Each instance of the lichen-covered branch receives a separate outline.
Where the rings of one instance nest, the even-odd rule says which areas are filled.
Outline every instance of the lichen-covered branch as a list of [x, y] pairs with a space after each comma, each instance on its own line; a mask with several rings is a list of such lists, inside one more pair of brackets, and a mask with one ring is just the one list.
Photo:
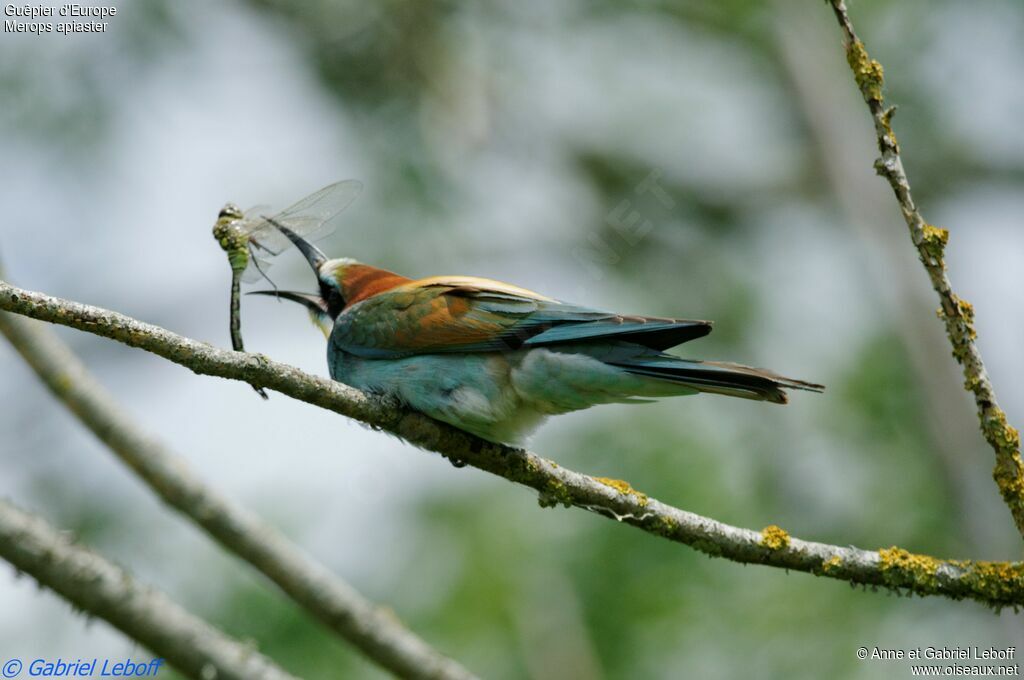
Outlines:
[[471, 680], [474, 676], [453, 661], [443, 656], [402, 625], [394, 614], [374, 605], [350, 586], [289, 542], [283, 535], [211, 489], [191, 473], [183, 460], [136, 426], [70, 350], [43, 324], [10, 314], [0, 313], [0, 330], [60, 401], [169, 505], [196, 523], [221, 545], [262, 572], [297, 603], [382, 666], [400, 677], [439, 680]]
[[940, 595], [955, 599], [969, 598], [995, 606], [1024, 606], [1024, 563], [941, 560], [895, 548], [870, 551], [796, 539], [774, 526], [760, 532], [731, 526], [662, 503], [617, 480], [598, 479], [567, 469], [528, 451], [488, 442], [396, 404], [336, 382], [304, 373], [298, 369], [257, 355], [225, 351], [110, 311], [21, 289], [0, 281], [0, 309], [82, 330], [152, 352], [201, 374], [245, 381], [342, 414], [390, 433], [461, 464], [467, 464], [538, 491], [542, 505], [562, 505], [582, 508], [705, 552], [739, 562], [797, 570], [859, 584], [904, 589], [923, 595]]
[[102, 618], [191, 678], [216, 678], [226, 680], [295, 680], [250, 646], [235, 640], [184, 610], [164, 594], [137, 583], [131, 575], [92, 552], [71, 542], [69, 538], [40, 518], [25, 512], [0, 498], [0, 556], [89, 615]]
[[882, 64], [870, 58], [863, 43], [855, 33], [844, 0], [829, 0], [843, 32], [847, 59], [861, 93], [872, 114], [880, 155], [875, 164], [876, 171], [887, 180], [894, 192], [915, 247], [941, 303], [938, 314], [943, 321], [952, 347], [952, 353], [962, 368], [965, 379], [965, 388], [973, 394], [976, 402], [982, 433], [995, 452], [996, 464], [993, 475], [1003, 498], [1010, 510], [1019, 531], [1024, 537], [1024, 461], [1021, 456], [1021, 439], [1018, 430], [1008, 424], [1005, 413], [1000, 407], [977, 346], [973, 306], [954, 292], [947, 274], [944, 252], [949, 236], [948, 230], [925, 223], [912, 197], [910, 185], [903, 168], [898, 141], [891, 126], [894, 107], [886, 107], [883, 92], [884, 80]]

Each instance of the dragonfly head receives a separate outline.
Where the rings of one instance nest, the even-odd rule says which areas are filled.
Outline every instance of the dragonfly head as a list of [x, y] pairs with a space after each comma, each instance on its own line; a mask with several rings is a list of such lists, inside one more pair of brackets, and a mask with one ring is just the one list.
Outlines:
[[218, 215], [218, 222], [225, 221], [232, 221], [241, 219], [244, 215], [241, 209], [236, 205], [232, 203], [227, 203], [221, 210]]
[[232, 203], [227, 203], [219, 213], [213, 228], [213, 235], [224, 250], [229, 251], [245, 248], [245, 241], [241, 234], [231, 225], [244, 216], [240, 208]]

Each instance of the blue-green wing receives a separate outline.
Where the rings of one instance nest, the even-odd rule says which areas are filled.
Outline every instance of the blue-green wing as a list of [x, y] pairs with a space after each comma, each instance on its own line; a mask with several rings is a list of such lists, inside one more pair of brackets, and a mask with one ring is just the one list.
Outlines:
[[432, 353], [504, 351], [524, 348], [584, 343], [625, 342], [660, 350], [706, 335], [711, 329], [710, 322], [622, 315], [513, 292], [502, 284], [489, 287], [484, 279], [478, 285], [407, 284], [359, 302], [341, 314], [336, 321], [330, 340], [336, 349], [367, 358], [389, 358]]

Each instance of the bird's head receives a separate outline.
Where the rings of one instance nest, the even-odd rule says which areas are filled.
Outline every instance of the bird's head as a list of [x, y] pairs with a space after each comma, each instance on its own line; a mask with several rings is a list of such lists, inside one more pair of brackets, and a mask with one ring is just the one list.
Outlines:
[[300, 304], [307, 308], [313, 321], [328, 336], [335, 319], [346, 306], [345, 275], [347, 267], [358, 263], [348, 258], [329, 259], [320, 249], [285, 226], [271, 220], [272, 224], [291, 240], [307, 260], [317, 278], [319, 292], [314, 294], [290, 291], [267, 290], [253, 291], [248, 294], [267, 295], [289, 300]]

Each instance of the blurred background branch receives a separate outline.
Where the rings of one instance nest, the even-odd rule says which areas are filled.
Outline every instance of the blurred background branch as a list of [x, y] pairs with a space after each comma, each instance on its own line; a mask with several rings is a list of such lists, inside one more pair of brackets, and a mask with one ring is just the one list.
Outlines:
[[30, 575], [42, 585], [58, 594], [87, 615], [102, 618], [167, 661], [191, 679], [204, 680], [212, 677], [234, 680], [296, 680], [253, 648], [226, 635], [211, 625], [187, 612], [164, 594], [139, 584], [129, 573], [92, 552], [73, 543], [66, 533], [60, 532], [42, 520], [0, 499], [0, 555], [20, 571]]
[[[145, 432], [120, 408], [75, 355], [43, 324], [11, 314], [0, 312], [0, 331], [42, 380], [53, 394], [163, 501], [204, 530], [223, 547], [266, 576], [309, 613], [376, 662], [399, 677], [442, 680], [468, 680], [475, 677], [451, 659], [447, 659], [402, 625], [397, 616], [367, 600], [349, 585], [288, 541], [280, 532], [228, 500], [194, 476], [183, 460]], [[134, 638], [132, 629], [124, 631]]]
[[956, 359], [963, 369], [964, 385], [974, 396], [983, 435], [996, 453], [996, 465], [993, 474], [999, 490], [1012, 515], [1020, 533], [1024, 537], [1024, 461], [1021, 456], [1021, 441], [1019, 432], [1007, 422], [1006, 414], [999, 405], [976, 342], [973, 306], [953, 291], [947, 272], [945, 249], [949, 236], [948, 230], [925, 223], [914, 201], [900, 154], [900, 147], [890, 123], [896, 107], [886, 107], [883, 93], [884, 81], [882, 65], [868, 55], [864, 44], [857, 36], [849, 16], [844, 0], [829, 0], [843, 32], [847, 59], [861, 93], [871, 113], [881, 156], [875, 163], [876, 172], [888, 181], [897, 199], [912, 240], [941, 304], [938, 314], [943, 321]]
[[257, 387], [264, 387], [359, 420], [440, 454], [457, 464], [468, 464], [539, 491], [541, 505], [577, 506], [708, 553], [742, 563], [760, 564], [802, 571], [859, 584], [904, 588], [921, 595], [941, 595], [955, 599], [970, 598], [995, 606], [1024, 605], [1024, 564], [938, 560], [894, 547], [874, 552], [800, 540], [773, 526], [759, 532], [738, 528], [669, 506], [636, 490], [622, 481], [593, 478], [570, 470], [527, 451], [490, 443], [390, 402], [337, 383], [313, 376], [263, 357], [224, 351], [114, 312], [17, 288], [0, 280], [0, 309], [82, 330], [149, 351], [199, 373], [245, 381]]

